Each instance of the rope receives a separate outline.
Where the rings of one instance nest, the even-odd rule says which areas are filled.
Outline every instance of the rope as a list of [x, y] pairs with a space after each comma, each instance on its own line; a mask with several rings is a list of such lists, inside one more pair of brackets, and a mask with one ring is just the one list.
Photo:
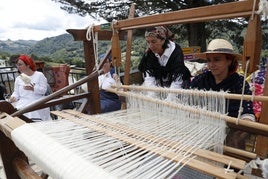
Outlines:
[[256, 72], [252, 73], [252, 87], [251, 85], [252, 91], [252, 96], [251, 101], [254, 101], [255, 96], [256, 92], [256, 87], [255, 89], [256, 81], [255, 83], [256, 79], [255, 80], [256, 76], [255, 73]]
[[256, 0], [254, 0], [252, 11], [252, 13], [250, 19], [253, 20], [255, 12], [256, 4]]
[[230, 169], [232, 161], [230, 161], [226, 169], [225, 168], [225, 173], [232, 172], [235, 170], [231, 169]]
[[[98, 67], [99, 66], [98, 57], [98, 32], [95, 32], [95, 37], [93, 41], [94, 48], [95, 62], [95, 66]], [[94, 36], [94, 32], [92, 30], [92, 32]]]
[[89, 25], [87, 29], [86, 35], [86, 39], [89, 41], [91, 41], [91, 33], [93, 30], [93, 24], [91, 25]]
[[[111, 28], [112, 28], [113, 36], [115, 33], [118, 33], [118, 31], [116, 31], [116, 29], [114, 28], [114, 24], [116, 24], [119, 21], [115, 20], [115, 19], [112, 21], [112, 25]], [[119, 75], [120, 74], [120, 68], [115, 65], [114, 64], [115, 74]], [[112, 57], [112, 58], [114, 58]], [[113, 59], [112, 59], [113, 60]]]
[[90, 24], [92, 25], [88, 26], [86, 34], [86, 38], [89, 42], [90, 41], [92, 40], [91, 37], [93, 37], [93, 47], [95, 60], [95, 68], [97, 69], [99, 63], [98, 60], [98, 32], [95, 32], [95, 34], [93, 29], [94, 25], [95, 24]]
[[243, 105], [242, 107], [243, 103], [245, 90], [246, 80], [247, 73], [250, 60], [248, 59], [246, 63], [246, 66], [244, 74], [244, 79], [243, 84], [241, 97], [240, 104], [238, 112], [238, 116], [236, 120], [236, 124], [237, 126], [241, 117], [241, 115], [243, 111]]

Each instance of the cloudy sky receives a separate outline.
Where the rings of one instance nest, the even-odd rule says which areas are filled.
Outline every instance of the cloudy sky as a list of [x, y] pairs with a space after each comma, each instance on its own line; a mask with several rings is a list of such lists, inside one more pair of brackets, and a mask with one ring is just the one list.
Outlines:
[[0, 7], [0, 40], [8, 40], [6, 39], [16, 40], [20, 39], [27, 40], [41, 40], [47, 37], [51, 37], [59, 35], [66, 33], [66, 29], [70, 29], [75, 28], [81, 29], [86, 28], [93, 23], [96, 24], [99, 22], [93, 22], [90, 17], [82, 17], [78, 15], [72, 15], [60, 9], [59, 4], [53, 1], [49, 0], [1, 0]]

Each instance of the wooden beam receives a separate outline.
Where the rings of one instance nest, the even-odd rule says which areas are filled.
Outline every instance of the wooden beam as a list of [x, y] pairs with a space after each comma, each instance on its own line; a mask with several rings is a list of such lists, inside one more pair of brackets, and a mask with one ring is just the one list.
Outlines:
[[[188, 9], [175, 11], [166, 13], [153, 15], [131, 19], [121, 20], [114, 23], [113, 26], [115, 29], [122, 30], [127, 30], [140, 28], [144, 28], [152, 26], [163, 25], [170, 25], [175, 24], [192, 23], [201, 22], [214, 20], [225, 19], [235, 18], [242, 17], [247, 17], [251, 16], [252, 12], [253, 4], [254, 0], [243, 0], [245, 1], [240, 1], [220, 4], [195, 8]], [[102, 26], [98, 25], [94, 27], [94, 31], [101, 31], [101, 27]]]
[[17, 173], [20, 177], [22, 179], [42, 179], [42, 177], [37, 174], [30, 166], [26, 161], [20, 158], [16, 158], [15, 160], [14, 158], [13, 164], [15, 169]]
[[[87, 33], [87, 29], [67, 29], [66, 31], [72, 35], [75, 41], [88, 41], [88, 39], [86, 37]], [[103, 31], [98, 31], [98, 40], [111, 40], [112, 36], [112, 31], [110, 30], [105, 30]], [[119, 39], [122, 40], [126, 40], [126, 33], [124, 32], [119, 32]]]

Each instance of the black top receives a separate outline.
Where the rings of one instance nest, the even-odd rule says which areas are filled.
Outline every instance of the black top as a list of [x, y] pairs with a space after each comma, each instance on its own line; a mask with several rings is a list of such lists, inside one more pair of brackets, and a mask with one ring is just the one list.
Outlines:
[[4, 85], [0, 84], [0, 100], [5, 100], [4, 96], [5, 92], [5, 90], [6, 90]]
[[145, 76], [147, 71], [148, 74], [156, 79], [157, 86], [166, 87], [170, 87], [171, 83], [177, 79], [179, 77], [181, 77], [184, 82], [184, 88], [187, 83], [189, 84], [191, 75], [189, 69], [185, 66], [183, 53], [181, 47], [177, 44], [175, 42], [175, 48], [170, 57], [166, 65], [167, 66], [161, 66], [157, 58], [153, 52], [149, 49], [146, 52], [143, 56], [139, 65], [138, 68], [144, 75]]
[[[221, 91], [221, 90], [226, 91], [230, 93], [237, 94], [242, 94], [243, 84], [244, 80], [243, 76], [239, 75], [238, 73], [234, 73], [229, 76], [224, 80], [218, 84], [216, 84], [215, 79], [210, 70], [195, 77], [192, 81], [190, 85], [191, 88], [202, 90], [202, 89], [206, 90]], [[228, 111], [228, 116], [235, 117], [237, 117], [240, 104], [240, 100], [229, 100]], [[243, 101], [243, 110], [242, 114], [253, 114], [254, 116], [253, 107], [253, 103], [250, 101]], [[253, 94], [252, 93], [249, 84], [246, 81], [244, 94], [249, 95]]]

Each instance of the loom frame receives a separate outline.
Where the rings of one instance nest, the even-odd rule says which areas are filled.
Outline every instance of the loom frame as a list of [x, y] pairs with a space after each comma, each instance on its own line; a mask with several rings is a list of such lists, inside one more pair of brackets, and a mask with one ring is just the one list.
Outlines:
[[[138, 28], [142, 28], [159, 25], [169, 25], [181, 23], [192, 23], [240, 17], [249, 18], [252, 14], [253, 1], [249, 0], [241, 1], [221, 4], [217, 5], [181, 10], [163, 14], [154, 15], [143, 17], [133, 18], [134, 14], [134, 6], [132, 5], [129, 17], [129, 19], [117, 21], [112, 27], [119, 33], [114, 33], [110, 30], [102, 30], [101, 26], [99, 25], [94, 26], [94, 32], [98, 32], [98, 40], [104, 40], [117, 39], [112, 41], [112, 46], [111, 51], [107, 52], [105, 59], [112, 53], [112, 56], [119, 60], [120, 46], [118, 46], [118, 40], [126, 40], [126, 30], [127, 32], [127, 49], [131, 49], [132, 30]], [[25, 121], [30, 122], [23, 114], [23, 113], [79, 99], [85, 98], [87, 99], [85, 103], [81, 105], [80, 112], [85, 112], [86, 107], [89, 107], [91, 113], [93, 114], [100, 113], [100, 108], [98, 84], [97, 77], [99, 73], [98, 71], [94, 71], [95, 63], [93, 40], [87, 40], [86, 37], [87, 29], [68, 29], [67, 32], [71, 34], [75, 41], [82, 41], [84, 46], [85, 64], [87, 77], [80, 80], [74, 84], [60, 90], [39, 101], [35, 104], [18, 111], [17, 111], [5, 101], [1, 101], [0, 111], [9, 113], [14, 117], [19, 117]], [[3, 160], [7, 178], [18, 178], [23, 177], [18, 173], [28, 173], [31, 178], [38, 178], [38, 176], [30, 174], [27, 172], [22, 172], [28, 170], [28, 166], [18, 167], [18, 164], [22, 161], [17, 159], [19, 158], [28, 163], [27, 158], [14, 144], [11, 140], [4, 135], [3, 130], [0, 133], [0, 149]], [[250, 71], [254, 71], [260, 55], [261, 47], [260, 48], [261, 37], [260, 16], [255, 13], [253, 19], [249, 20], [248, 30], [244, 40], [243, 61], [243, 67], [247, 59], [250, 59]], [[268, 156], [268, 143], [267, 137], [258, 136], [256, 146], [256, 154], [264, 158]], [[62, 94], [82, 84], [82, 83], [86, 83], [89, 90], [88, 93], [72, 96], [68, 98], [57, 98]], [[268, 124], [268, 110], [262, 110], [259, 123]], [[126, 63], [124, 80], [125, 84], [129, 84], [129, 66], [130, 60]], [[265, 80], [264, 96], [268, 96], [268, 82]], [[262, 109], [267, 109], [268, 105], [268, 102], [263, 102]], [[127, 55], [130, 59], [130, 51]], [[232, 127], [240, 127], [229, 124]], [[255, 174], [260, 175], [258, 170]]]

